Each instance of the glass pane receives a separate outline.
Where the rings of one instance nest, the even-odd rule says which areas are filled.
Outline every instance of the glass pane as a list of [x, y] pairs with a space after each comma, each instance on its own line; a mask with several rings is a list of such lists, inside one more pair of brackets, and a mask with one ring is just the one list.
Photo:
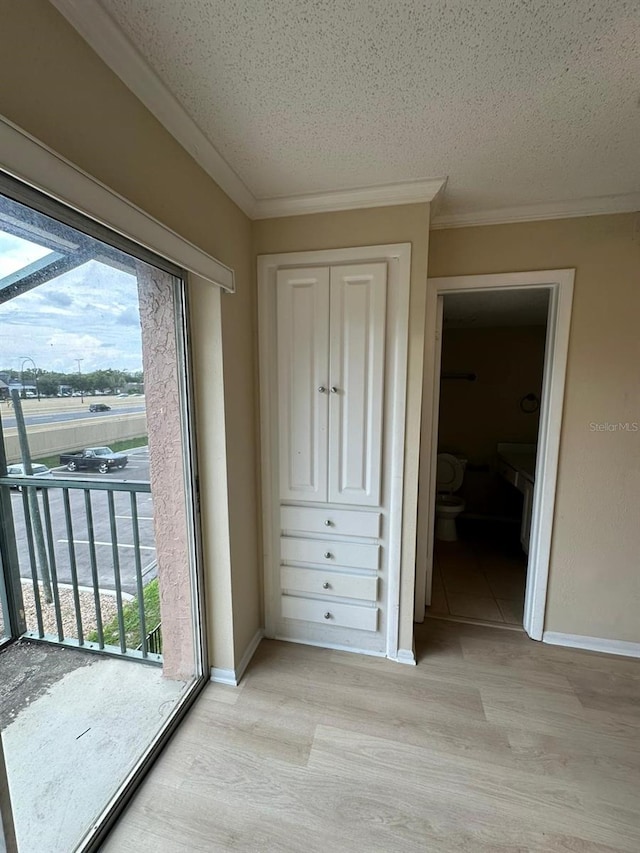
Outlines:
[[25, 623], [19, 639], [0, 650], [0, 723], [20, 853], [69, 851], [78, 844], [192, 684], [201, 676], [199, 640], [194, 620], [193, 535], [181, 347], [181, 281], [163, 271], [7, 198], [0, 199], [0, 420], [8, 470], [1, 493], [10, 496], [2, 521], [15, 543], [15, 565], [3, 565], [3, 575], [13, 572], [21, 591]]

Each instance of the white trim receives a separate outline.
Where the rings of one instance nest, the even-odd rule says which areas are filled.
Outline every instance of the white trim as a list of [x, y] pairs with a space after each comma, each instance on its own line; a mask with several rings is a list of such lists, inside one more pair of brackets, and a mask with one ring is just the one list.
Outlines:
[[238, 685], [238, 681], [234, 669], [227, 669], [212, 667], [210, 671], [210, 679], [212, 682], [226, 684], [234, 687]]
[[229, 291], [234, 291], [234, 272], [229, 268], [55, 152], [5, 118], [0, 115], [0, 168], [12, 176], [163, 257], [167, 258], [181, 267]]
[[330, 211], [432, 201], [444, 187], [447, 178], [440, 178], [403, 182], [386, 185], [283, 197], [257, 199], [233, 168], [227, 162], [113, 18], [98, 0], [50, 0], [54, 6], [77, 31], [107, 65], [205, 171], [240, 208], [249, 218], [256, 219]]
[[394, 373], [385, 393], [390, 403], [389, 431], [385, 437], [385, 444], [392, 448], [389, 507], [387, 624], [386, 629], [386, 656], [395, 660], [398, 655], [401, 548], [403, 521], [404, 444], [406, 412], [406, 392], [411, 254], [411, 243], [359, 247], [258, 256], [258, 308], [261, 450], [265, 615], [267, 638], [277, 635], [277, 614], [279, 610], [279, 584], [275, 583], [279, 568], [279, 485], [277, 413], [277, 397], [274, 387], [276, 373], [275, 314], [275, 285], [277, 269], [285, 267], [333, 265], [384, 260], [389, 263], [390, 297], [394, 299], [393, 332], [389, 338], [395, 348], [391, 357]]
[[615, 640], [610, 639], [545, 631], [542, 636], [542, 642], [549, 644], [603, 653], [636, 658], [640, 658], [640, 643]]
[[435, 178], [376, 186], [301, 195], [258, 199], [255, 206], [253, 219], [261, 219], [354, 209], [379, 207], [426, 202], [431, 202], [444, 188], [447, 178]]
[[567, 202], [549, 202], [465, 213], [435, 215], [432, 219], [432, 229], [442, 229], [504, 224], [522, 222], [605, 215], [640, 211], [640, 193], [593, 197]]
[[[446, 178], [433, 178], [395, 183], [386, 185], [282, 197], [256, 198], [235, 170], [231, 167], [104, 7], [98, 0], [49, 0], [52, 4], [164, 127], [250, 219], [258, 219], [360, 208], [412, 203], [435, 200], [446, 184]], [[432, 228], [436, 229], [596, 215], [640, 210], [640, 194], [597, 197], [570, 202], [555, 202], [432, 217]]]
[[[416, 567], [417, 588], [425, 590], [433, 556], [433, 531], [435, 515], [435, 490], [432, 486], [437, 443], [437, 421], [433, 417], [439, 402], [439, 382], [435, 381], [435, 367], [441, 342], [435, 339], [437, 299], [447, 292], [532, 288], [545, 288], [550, 291], [543, 387], [541, 398], [540, 419], [524, 617], [524, 627], [531, 639], [542, 639], [548, 581], [551, 537], [553, 525], [560, 439], [575, 269], [515, 273], [463, 276], [427, 279], [427, 329], [425, 344], [424, 400], [429, 401], [424, 407], [421, 434], [420, 495], [418, 510], [418, 559]], [[416, 621], [423, 621], [425, 597], [416, 602]]]
[[236, 669], [236, 678], [239, 683], [259, 646], [260, 643], [264, 637], [264, 631], [262, 628], [258, 630], [249, 643]]
[[261, 641], [264, 637], [264, 631], [260, 628], [254, 636], [248, 645], [243, 656], [238, 665], [235, 669], [228, 669], [212, 667], [210, 671], [210, 679], [212, 682], [226, 684], [232, 686], [238, 686]]
[[395, 659], [398, 663], [415, 666], [416, 664], [415, 654], [413, 650], [403, 649], [398, 649]]
[[223, 158], [180, 103], [170, 91], [98, 0], [51, 0], [52, 4], [67, 20], [100, 57], [191, 156], [216, 182], [227, 195], [249, 216], [253, 215], [255, 198], [237, 174]]
[[397, 299], [392, 340], [395, 347], [393, 358], [394, 374], [392, 381], [385, 386], [385, 397], [391, 397], [392, 410], [390, 427], [383, 437], [383, 444], [388, 441], [390, 448], [391, 466], [391, 478], [389, 507], [387, 624], [387, 657], [397, 660], [400, 631], [400, 606], [401, 590], [402, 540], [405, 519], [403, 515], [406, 420], [407, 408], [408, 353], [409, 308], [410, 304], [411, 246], [406, 243], [397, 256], [397, 280], [391, 284], [397, 285], [397, 292], [389, 297], [388, 305], [392, 305], [393, 296]]

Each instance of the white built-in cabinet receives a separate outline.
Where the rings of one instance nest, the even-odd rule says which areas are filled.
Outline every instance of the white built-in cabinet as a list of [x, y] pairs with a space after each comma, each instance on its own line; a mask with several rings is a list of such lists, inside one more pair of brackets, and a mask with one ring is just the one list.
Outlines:
[[[259, 276], [261, 348], [261, 404], [264, 483], [267, 635], [284, 639], [382, 654], [388, 653], [389, 599], [398, 582], [391, 575], [399, 570], [399, 541], [392, 518], [393, 505], [401, 515], [401, 491], [392, 487], [402, 481], [401, 455], [394, 446], [404, 427], [404, 383], [406, 379], [406, 334], [397, 336], [398, 327], [406, 329], [408, 301], [408, 274], [403, 291], [396, 257], [349, 263], [330, 262], [330, 253], [323, 253], [329, 262], [317, 265], [274, 264]], [[398, 389], [390, 379], [400, 380]]]
[[380, 501], [387, 265], [380, 263], [355, 266], [277, 271], [278, 364], [280, 456], [280, 495], [282, 500], [310, 500], [362, 506], [378, 506]]

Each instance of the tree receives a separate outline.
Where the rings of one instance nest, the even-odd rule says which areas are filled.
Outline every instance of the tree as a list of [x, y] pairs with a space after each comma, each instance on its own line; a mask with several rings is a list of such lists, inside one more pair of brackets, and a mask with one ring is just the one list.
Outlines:
[[39, 377], [38, 382], [41, 394], [47, 396], [55, 396], [58, 392], [60, 381], [54, 374], [46, 374]]

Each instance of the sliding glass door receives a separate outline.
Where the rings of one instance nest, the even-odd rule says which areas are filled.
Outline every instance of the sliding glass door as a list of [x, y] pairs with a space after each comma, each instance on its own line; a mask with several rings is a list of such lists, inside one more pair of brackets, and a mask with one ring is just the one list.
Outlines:
[[3, 547], [0, 595], [0, 646], [0, 724], [19, 853], [61, 853], [98, 842], [106, 807], [114, 809], [177, 716], [204, 682], [200, 589], [196, 559], [197, 528], [186, 331], [186, 290], [182, 270], [3, 176], [0, 182], [0, 524], [15, 547]]

